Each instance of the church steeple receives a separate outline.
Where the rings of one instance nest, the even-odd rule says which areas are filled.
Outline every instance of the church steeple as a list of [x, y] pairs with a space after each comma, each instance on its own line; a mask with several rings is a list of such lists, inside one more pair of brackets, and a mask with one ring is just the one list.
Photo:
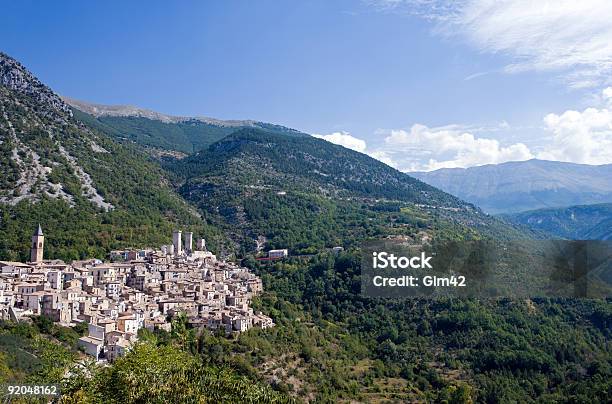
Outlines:
[[35, 263], [39, 263], [43, 261], [44, 241], [44, 236], [40, 223], [37, 230], [34, 233], [32, 237], [31, 258], [31, 262]]

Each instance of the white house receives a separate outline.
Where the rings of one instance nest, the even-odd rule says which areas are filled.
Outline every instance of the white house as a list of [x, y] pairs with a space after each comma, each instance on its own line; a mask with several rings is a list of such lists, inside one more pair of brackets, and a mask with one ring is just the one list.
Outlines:
[[286, 249], [278, 249], [274, 250], [270, 250], [268, 253], [268, 257], [271, 259], [273, 259], [284, 258], [288, 256], [288, 250]]

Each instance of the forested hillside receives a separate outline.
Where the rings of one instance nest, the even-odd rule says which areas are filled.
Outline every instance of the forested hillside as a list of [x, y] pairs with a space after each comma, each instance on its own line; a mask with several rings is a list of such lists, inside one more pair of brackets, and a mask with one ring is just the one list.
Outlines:
[[240, 244], [252, 249], [255, 240], [265, 237], [268, 241], [268, 247], [289, 248], [297, 252], [311, 252], [336, 245], [352, 245], [368, 237], [402, 234], [414, 237], [418, 233], [438, 229], [435, 236], [447, 238], [469, 236], [530, 237], [522, 231], [484, 214], [473, 206], [438, 190], [365, 155], [313, 137], [289, 137], [254, 129], [243, 129], [213, 144], [205, 150], [183, 159], [169, 162], [164, 166], [174, 173], [181, 195], [200, 209], [208, 220], [227, 229]]
[[[236, 344], [226, 343], [226, 351], [249, 352], [236, 358], [272, 378], [271, 363], [277, 368], [287, 369], [284, 381], [288, 390], [298, 389], [298, 397], [309, 396], [321, 399], [354, 399], [365, 402], [385, 400], [467, 403], [516, 402], [608, 402], [611, 385], [610, 342], [612, 326], [612, 307], [609, 301], [566, 299], [513, 300], [509, 299], [413, 299], [401, 300], [364, 298], [360, 294], [360, 261], [358, 255], [350, 253], [338, 256], [323, 255], [306, 262], [295, 260], [268, 266], [252, 263], [263, 275], [268, 294], [262, 299], [262, 307], [270, 312], [283, 327], [266, 335], [243, 335]], [[216, 357], [221, 364], [227, 359]]]
[[596, 204], [594, 205], [584, 205], [562, 208], [533, 210], [504, 216], [509, 221], [546, 232], [554, 237], [582, 240], [612, 240], [612, 204]]

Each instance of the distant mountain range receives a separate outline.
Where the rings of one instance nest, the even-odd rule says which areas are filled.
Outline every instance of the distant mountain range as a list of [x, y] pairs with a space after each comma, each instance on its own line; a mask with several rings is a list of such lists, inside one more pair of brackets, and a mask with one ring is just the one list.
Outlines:
[[504, 218], [515, 223], [527, 226], [533, 229], [543, 231], [555, 237], [582, 240], [612, 240], [612, 204], [597, 204], [591, 205], [574, 206], [565, 208], [546, 209], [542, 209], [514, 214], [504, 215]]
[[533, 160], [519, 162], [511, 162], [495, 165], [487, 165], [469, 168], [442, 169], [430, 172], [421, 172], [409, 173], [414, 177], [474, 204], [491, 214], [512, 213], [536, 209], [561, 207], [612, 202], [612, 165], [593, 166], [589, 165], [539, 160]]

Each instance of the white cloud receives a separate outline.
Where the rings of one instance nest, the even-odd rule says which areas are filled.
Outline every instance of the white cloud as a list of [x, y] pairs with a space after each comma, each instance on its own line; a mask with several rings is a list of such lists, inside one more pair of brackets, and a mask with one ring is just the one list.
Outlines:
[[512, 62], [504, 68], [508, 73], [528, 70], [560, 72], [571, 87], [591, 87], [607, 83], [612, 72], [612, 1], [608, 0], [401, 0], [369, 1], [385, 11], [390, 9], [406, 11], [437, 21], [436, 32], [449, 36], [460, 35], [480, 50], [485, 52], [503, 54], [511, 57]]
[[[437, 128], [432, 128], [419, 124], [415, 124], [408, 130], [391, 130], [385, 140], [385, 145], [379, 152], [384, 152], [387, 159], [392, 162], [395, 167], [403, 171], [428, 171], [443, 168], [468, 167], [487, 164], [496, 164], [508, 161], [516, 161], [532, 159], [534, 156], [526, 145], [519, 143], [503, 146], [496, 139], [477, 137], [455, 125]], [[372, 157], [376, 157], [375, 153], [371, 153]]]
[[538, 153], [538, 158], [543, 159], [589, 164], [608, 164], [612, 162], [612, 88], [608, 87], [602, 91], [602, 99], [608, 104], [600, 108], [591, 107], [581, 111], [569, 110], [559, 114], [550, 113], [543, 118], [546, 129], [552, 133], [552, 141], [545, 151]]
[[365, 152], [367, 145], [365, 141], [361, 139], [357, 138], [353, 136], [350, 133], [342, 131], [344, 132], [336, 132], [326, 135], [313, 134], [314, 137], [320, 138], [335, 144], [337, 144], [356, 151], [361, 152]]
[[401, 129], [395, 130], [378, 130], [376, 134], [384, 136], [384, 142], [376, 147], [368, 147], [366, 141], [358, 138], [345, 131], [332, 133], [327, 135], [313, 134], [313, 136], [351, 149], [368, 155], [388, 165], [403, 171], [428, 171], [441, 168], [466, 167], [488, 164], [495, 164], [508, 161], [526, 160], [534, 157], [528, 147], [521, 143], [517, 143], [506, 146], [502, 146], [498, 140], [481, 137], [476, 137], [473, 133], [484, 131], [491, 132], [508, 129], [509, 125], [505, 120], [493, 126], [478, 126], [470, 127], [459, 125], [449, 125], [441, 127], [432, 128], [419, 124], [413, 125], [409, 131]]
[[326, 135], [312, 135], [366, 154], [386, 164], [405, 172], [418, 171], [428, 171], [444, 168], [464, 168], [488, 164], [497, 164], [509, 161], [522, 161], [534, 158], [595, 165], [602, 164], [612, 164], [612, 87], [607, 87], [593, 97], [593, 102], [596, 106], [587, 108], [581, 111], [570, 110], [560, 113], [550, 113], [544, 116], [542, 130], [550, 135], [531, 139], [528, 145], [519, 142], [503, 144], [496, 138], [486, 137], [485, 132], [498, 138], [508, 131], [516, 131], [522, 128], [512, 127], [505, 120], [492, 125], [468, 126], [455, 124], [438, 127], [430, 127], [420, 124], [413, 124], [409, 130], [402, 129], [378, 130], [375, 134], [384, 138], [373, 146], [347, 132], [336, 132]]

